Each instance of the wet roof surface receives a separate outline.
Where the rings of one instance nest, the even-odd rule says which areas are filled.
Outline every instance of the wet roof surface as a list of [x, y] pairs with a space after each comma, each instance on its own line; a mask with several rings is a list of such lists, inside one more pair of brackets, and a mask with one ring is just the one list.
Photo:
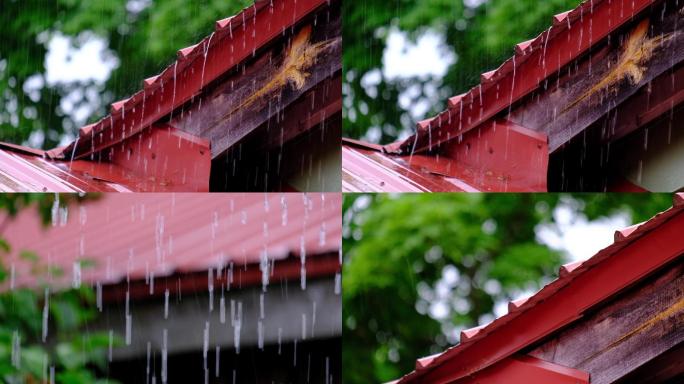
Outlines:
[[52, 279], [56, 285], [70, 284], [75, 262], [85, 260], [94, 262], [94, 267], [82, 267], [83, 282], [119, 283], [129, 277], [133, 280], [143, 279], [151, 273], [158, 277], [179, 273], [192, 273], [232, 263], [237, 266], [260, 263], [264, 254], [279, 267], [277, 261], [296, 256], [298, 264], [302, 249], [308, 259], [331, 253], [336, 255], [340, 247], [341, 231], [341, 194], [162, 194], [150, 193], [146, 194], [104, 194], [100, 199], [70, 205], [66, 223], [43, 227], [34, 208], [26, 208], [6, 226], [3, 235], [14, 251], [5, 265], [16, 264], [17, 285], [34, 285], [38, 280], [29, 274], [29, 264], [18, 257], [21, 250], [33, 251], [40, 257], [42, 262], [63, 269], [64, 276]]
[[[634, 19], [640, 13], [660, 0], [585, 0], [575, 9], [553, 16], [552, 25], [535, 38], [515, 45], [515, 55], [504, 62], [496, 69], [482, 74], [480, 83], [465, 93], [450, 98], [446, 110], [417, 124], [416, 134], [404, 140], [382, 146], [375, 146], [376, 154], [364, 151], [365, 158], [359, 157], [360, 151], [347, 146], [343, 154], [343, 166], [347, 179], [347, 190], [392, 191], [398, 186], [407, 186], [406, 179], [410, 172], [410, 179], [433, 180], [418, 188], [422, 190], [432, 190], [430, 184], [441, 184], [433, 191], [439, 191], [449, 184], [449, 180], [434, 180], [439, 178], [432, 169], [441, 167], [446, 161], [430, 151], [448, 145], [458, 148], [462, 136], [484, 127], [501, 113], [526, 96], [537, 90], [542, 82], [583, 55], [609, 35]], [[528, 190], [545, 191], [547, 186], [539, 183], [523, 183], [517, 188], [498, 188], [489, 183], [489, 188], [479, 188], [466, 178], [456, 177], [457, 181], [476, 186], [478, 190]], [[425, 154], [421, 166], [415, 167], [410, 171], [403, 169], [409, 155], [415, 158], [417, 154]], [[490, 175], [481, 172], [475, 178], [483, 179]], [[546, 178], [546, 173], [540, 173], [536, 176]], [[379, 168], [385, 168], [380, 178]], [[546, 171], [546, 167], [540, 167], [539, 171]], [[363, 142], [365, 147], [373, 147]], [[464, 189], [457, 187], [449, 190]], [[514, 151], [523, 152], [514, 147]]]
[[[145, 79], [142, 83], [142, 89], [128, 98], [111, 104], [111, 114], [94, 123], [80, 128], [78, 138], [68, 145], [47, 151], [42, 151], [6, 143], [0, 143], [0, 184], [0, 190], [29, 192], [36, 191], [64, 192], [99, 191], [208, 191], [209, 163], [201, 173], [206, 173], [205, 185], [182, 186], [177, 183], [171, 184], [158, 174], [148, 177], [144, 163], [137, 164], [135, 172], [113, 164], [104, 166], [100, 164], [89, 166], [92, 154], [101, 152], [144, 132], [157, 129], [152, 125], [201, 93], [206, 86], [247, 59], [251, 58], [257, 50], [278, 38], [283, 32], [317, 9], [330, 4], [328, 0], [258, 0], [237, 14], [217, 21], [214, 32], [196, 44], [179, 50], [177, 59], [158, 75]], [[186, 138], [191, 141], [202, 140], [198, 138]], [[197, 172], [195, 167], [185, 173]]]
[[[507, 314], [487, 324], [461, 331], [461, 343], [442, 353], [417, 360], [416, 370], [401, 378], [397, 383], [424, 382], [446, 383], [479, 371], [513, 354], [555, 331], [580, 318], [582, 313], [609, 299], [637, 281], [645, 278], [651, 273], [684, 253], [684, 242], [680, 234], [684, 223], [684, 193], [674, 194], [673, 207], [647, 221], [615, 232], [615, 242], [587, 260], [564, 265], [560, 268], [558, 278], [548, 284], [535, 294], [509, 303]], [[649, 254], [650, 258], [644, 258], [643, 254]]]

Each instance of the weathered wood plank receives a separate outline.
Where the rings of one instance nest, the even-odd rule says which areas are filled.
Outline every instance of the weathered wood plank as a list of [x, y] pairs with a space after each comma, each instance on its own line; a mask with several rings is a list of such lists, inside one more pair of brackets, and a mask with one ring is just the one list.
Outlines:
[[655, 78], [648, 86], [643, 88], [616, 109], [605, 116], [606, 121], [598, 124], [604, 123], [607, 129], [601, 139], [604, 143], [622, 138], [664, 115], [672, 118], [676, 107], [684, 102], [684, 66], [680, 66], [672, 71], [668, 71]]
[[653, 9], [651, 18], [638, 23], [623, 35], [609, 43], [602, 51], [596, 52], [588, 59], [567, 68], [568, 72], [549, 84], [551, 88], [536, 95], [514, 111], [510, 117], [513, 122], [534, 130], [547, 133], [549, 137], [549, 150], [555, 150], [629, 98], [655, 78], [684, 60], [684, 4], [675, 10], [671, 2], [666, 2], [665, 15], [661, 21], [663, 8]]
[[612, 383], [622, 378], [683, 342], [684, 337], [684, 265], [682, 261], [657, 277], [626, 293], [615, 301], [592, 314], [587, 314], [581, 322], [563, 331], [555, 337], [546, 341], [531, 352], [530, 355], [547, 361], [585, 371], [591, 373], [591, 383], [596, 384]]
[[210, 140], [212, 147], [212, 157], [216, 157], [235, 144], [258, 127], [275, 117], [276, 124], [282, 124], [284, 119], [289, 119], [283, 113], [285, 108], [317, 85], [341, 70], [341, 56], [342, 48], [340, 15], [326, 11], [293, 33], [286, 42], [265, 52], [252, 63], [240, 68], [180, 115], [176, 116], [171, 125], [193, 134]]
[[[264, 134], [261, 142], [264, 149], [268, 150], [280, 147], [285, 143], [306, 132], [316, 125], [320, 124], [329, 118], [342, 110], [341, 95], [341, 83], [342, 85], [341, 73], [333, 78], [325, 80], [309, 91], [306, 95], [290, 105], [285, 112], [286, 116], [293, 116], [293, 118], [285, 118], [279, 125], [274, 121], [270, 121], [268, 129]], [[326, 139], [340, 141], [340, 137], [329, 137]], [[326, 135], [325, 126], [320, 133]]]

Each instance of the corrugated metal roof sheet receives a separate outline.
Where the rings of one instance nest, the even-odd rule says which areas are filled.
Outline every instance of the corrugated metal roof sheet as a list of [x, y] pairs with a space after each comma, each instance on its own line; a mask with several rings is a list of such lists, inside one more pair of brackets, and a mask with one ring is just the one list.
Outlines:
[[[82, 192], [86, 191], [101, 192], [131, 192], [131, 187], [122, 183], [126, 176], [126, 171], [114, 165], [105, 165], [77, 160], [72, 163], [52, 161], [41, 156], [21, 153], [11, 150], [0, 149], [0, 192]], [[106, 171], [113, 177], [108, 180], [95, 178], [91, 175], [96, 168]]]
[[530, 297], [510, 302], [507, 314], [487, 324], [461, 331], [461, 343], [442, 353], [420, 359], [416, 362], [416, 370], [401, 378], [397, 383], [427, 382], [436, 383], [447, 383], [479, 371], [513, 354], [578, 319], [585, 312], [635, 283], [669, 262], [684, 254], [684, 239], [681, 235], [684, 224], [684, 193], [674, 195], [673, 207], [647, 221], [615, 232], [615, 242], [584, 262], [576, 262], [562, 266], [559, 271], [559, 277]]
[[456, 145], [446, 144], [438, 154], [422, 153], [399, 155], [387, 153], [385, 147], [369, 145], [348, 139], [343, 139], [343, 191], [408, 192], [428, 191], [435, 192], [528, 192], [546, 190], [546, 180], [548, 161], [547, 141], [545, 136], [503, 120], [491, 123], [461, 136]]
[[[342, 186], [344, 192], [478, 192], [477, 188], [458, 178], [438, 173], [437, 169], [426, 168], [425, 166], [432, 166], [433, 161], [428, 156], [417, 154], [412, 157], [406, 156], [392, 156], [379, 151], [343, 143]], [[444, 158], [441, 165], [438, 161], [436, 165], [448, 166], [455, 162]]]
[[95, 267], [82, 267], [83, 282], [113, 284], [129, 278], [133, 280], [143, 279], [152, 273], [158, 278], [176, 273], [192, 273], [233, 263], [237, 266], [260, 263], [262, 253], [266, 252], [269, 261], [280, 261], [304, 251], [306, 258], [314, 258], [323, 254], [337, 254], [341, 245], [341, 194], [160, 194], [145, 194], [104, 194], [99, 199], [69, 206], [68, 220], [65, 225], [43, 227], [36, 212], [29, 208], [24, 210], [5, 227], [3, 237], [12, 246], [13, 252], [4, 263], [8, 267], [13, 263], [16, 268], [16, 281], [18, 285], [35, 285], [38, 279], [30, 275], [30, 265], [19, 257], [19, 251], [26, 250], [36, 252], [42, 262], [63, 269], [64, 277], [52, 276], [54, 285], [70, 284], [75, 263], [82, 259], [94, 261]]

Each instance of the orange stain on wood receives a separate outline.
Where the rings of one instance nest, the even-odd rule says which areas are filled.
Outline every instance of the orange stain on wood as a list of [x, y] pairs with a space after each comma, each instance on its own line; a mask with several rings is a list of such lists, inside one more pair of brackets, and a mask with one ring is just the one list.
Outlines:
[[668, 34], [651, 38], [647, 37], [650, 24], [648, 18], [637, 25], [627, 38], [623, 52], [620, 56], [617, 63], [613, 69], [596, 84], [565, 108], [565, 111], [601, 92], [610, 92], [615, 90], [624, 80], [628, 81], [632, 85], [637, 85], [643, 80], [643, 76], [647, 69], [647, 63], [653, 55], [655, 49], [671, 38], [671, 34]]
[[307, 25], [293, 38], [290, 48], [284, 59], [283, 63], [271, 80], [244, 100], [227, 115], [229, 115], [238, 110], [250, 106], [256, 101], [290, 84], [297, 90], [302, 88], [310, 74], [307, 70], [314, 65], [317, 57], [332, 41], [325, 41], [312, 44], [309, 41], [312, 30], [311, 26]]

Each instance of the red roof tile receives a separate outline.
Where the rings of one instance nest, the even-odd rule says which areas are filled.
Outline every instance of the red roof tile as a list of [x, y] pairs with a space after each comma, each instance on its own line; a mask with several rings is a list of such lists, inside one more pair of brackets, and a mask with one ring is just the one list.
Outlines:
[[95, 262], [95, 267], [82, 269], [82, 282], [93, 283], [114, 284], [125, 280], [127, 276], [134, 280], [142, 280], [151, 273], [158, 277], [203, 271], [232, 263], [237, 266], [259, 264], [263, 252], [267, 253], [269, 261], [275, 262], [275, 270], [282, 261], [296, 256], [297, 266], [302, 250], [312, 263], [321, 255], [332, 254], [337, 263], [341, 236], [341, 194], [159, 194], [105, 194], [99, 199], [69, 206], [68, 222], [64, 225], [42, 227], [35, 210], [26, 208], [4, 230], [3, 237], [12, 246], [13, 252], [3, 263], [7, 267], [15, 263], [18, 285], [35, 285], [38, 281], [29, 273], [30, 265], [17, 256], [21, 250], [35, 251], [44, 263], [63, 269], [65, 276], [52, 279], [55, 285], [71, 284], [73, 265], [79, 260], [85, 259]]
[[512, 355], [580, 318], [583, 313], [611, 298], [626, 288], [649, 276], [654, 271], [684, 254], [684, 238], [680, 235], [684, 224], [684, 194], [675, 194], [673, 207], [630, 229], [611, 245], [605, 248], [586, 261], [563, 266], [559, 272], [559, 277], [530, 297], [510, 302], [507, 314], [489, 323], [462, 332], [461, 343], [436, 356], [432, 356], [426, 361], [421, 360], [417, 369], [396, 382], [401, 383], [423, 382], [438, 383], [449, 383], [482, 370]]

